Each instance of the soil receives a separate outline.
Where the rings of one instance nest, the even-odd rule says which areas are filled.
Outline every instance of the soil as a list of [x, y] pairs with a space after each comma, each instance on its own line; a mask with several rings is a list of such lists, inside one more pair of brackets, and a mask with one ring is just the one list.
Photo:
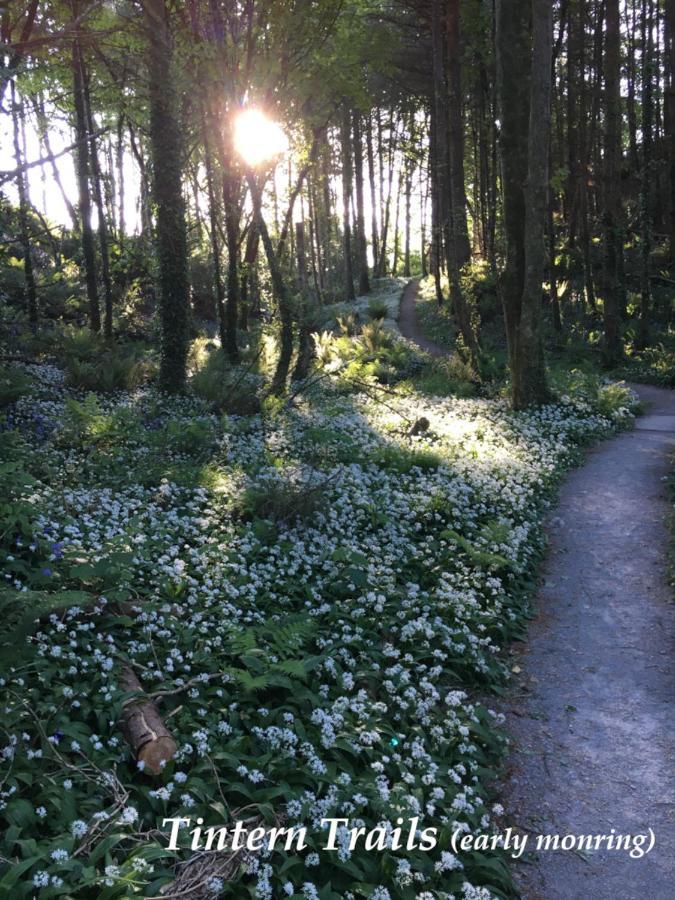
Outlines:
[[550, 546], [536, 607], [538, 612], [520, 656], [516, 658], [516, 684], [507, 704], [507, 729], [513, 744], [502, 796], [508, 822], [530, 833], [530, 846], [538, 834], [643, 834], [653, 829], [656, 843], [649, 854], [634, 860], [625, 850], [543, 851], [515, 869], [522, 896], [528, 900], [635, 900], [647, 893], [656, 898], [675, 898], [675, 657], [673, 650], [675, 607], [667, 575], [670, 506], [664, 484], [675, 448], [675, 392], [655, 387], [632, 385], [649, 409], [632, 430], [591, 449], [584, 466], [570, 474], [562, 488], [559, 504], [546, 523]]
[[419, 281], [413, 280], [406, 287], [402, 295], [398, 322], [401, 333], [404, 337], [413, 342], [434, 357], [441, 357], [447, 355], [446, 351], [437, 344], [425, 337], [420, 328], [416, 310], [416, 300], [419, 288]]

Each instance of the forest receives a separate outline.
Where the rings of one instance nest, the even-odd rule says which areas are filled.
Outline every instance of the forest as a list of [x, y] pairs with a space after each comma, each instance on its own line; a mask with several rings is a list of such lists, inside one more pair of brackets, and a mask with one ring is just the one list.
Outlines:
[[[457, 853], [457, 833], [496, 834], [519, 823], [503, 781], [510, 764], [508, 695], [524, 666], [514, 654], [534, 615], [549, 532], [545, 518], [567, 473], [600, 441], [654, 441], [652, 464], [625, 444], [625, 469], [606, 475], [620, 492], [637, 466], [627, 519], [673, 517], [663, 493], [673, 457], [675, 362], [675, 0], [3, 0], [0, 4], [0, 636], [0, 897], [360, 898], [413, 900], [583, 896], [575, 882], [530, 894], [507, 849], [494, 839]], [[179, 819], [205, 829], [235, 827], [264, 837], [252, 846], [225, 847], [171, 827]], [[635, 548], [591, 518], [588, 544], [629, 558]], [[269, 829], [303, 829], [307, 846], [269, 844]], [[666, 571], [669, 549], [666, 531], [653, 537], [655, 572]], [[641, 896], [630, 869], [628, 894], [612, 893], [601, 872], [592, 897]], [[667, 894], [660, 856], [647, 878], [656, 896]]]

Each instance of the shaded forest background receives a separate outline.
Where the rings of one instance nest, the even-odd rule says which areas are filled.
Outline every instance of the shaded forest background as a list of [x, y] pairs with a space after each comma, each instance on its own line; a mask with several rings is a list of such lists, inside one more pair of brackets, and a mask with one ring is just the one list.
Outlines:
[[[670, 0], [532, 0], [439, 0], [389, 3], [352, 0], [138, 2], [31, 2], [2, 5], [2, 112], [14, 166], [1, 173], [1, 325], [10, 356], [87, 345], [69, 356], [71, 383], [89, 388], [122, 387], [155, 376], [166, 391], [183, 391], [190, 368], [189, 344], [199, 333], [221, 345], [215, 378], [241, 363], [268, 372], [271, 393], [283, 394], [289, 378], [306, 379], [315, 349], [313, 337], [331, 318], [334, 304], [368, 294], [376, 278], [420, 276], [427, 300], [423, 318], [431, 334], [445, 336], [478, 385], [499, 381], [509, 365], [513, 404], [543, 403], [549, 395], [545, 364], [626, 367], [667, 383], [673, 372], [673, 255], [675, 251], [675, 111], [673, 39], [675, 3]], [[252, 107], [280, 124], [289, 140], [289, 152], [249, 162], [236, 150], [236, 117]], [[67, 214], [65, 222], [51, 221], [38, 197], [47, 175]], [[58, 152], [52, 148], [54, 127], [68, 130], [73, 140]], [[73, 159], [76, 192], [64, 185], [63, 162]], [[28, 133], [38, 139], [39, 155], [31, 158]], [[126, 221], [132, 194], [136, 222]]]

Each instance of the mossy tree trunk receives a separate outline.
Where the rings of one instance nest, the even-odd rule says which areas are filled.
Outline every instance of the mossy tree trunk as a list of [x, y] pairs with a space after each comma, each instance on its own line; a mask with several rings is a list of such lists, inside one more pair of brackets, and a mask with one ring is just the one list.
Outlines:
[[180, 128], [176, 113], [179, 107], [172, 68], [172, 42], [165, 0], [144, 0], [144, 11], [149, 47], [148, 66], [150, 113], [150, 139], [153, 173], [153, 192], [156, 222], [156, 238], [161, 336], [160, 387], [170, 393], [180, 392], [185, 388], [189, 334], [189, 291], [185, 213], [182, 185], [183, 153]]

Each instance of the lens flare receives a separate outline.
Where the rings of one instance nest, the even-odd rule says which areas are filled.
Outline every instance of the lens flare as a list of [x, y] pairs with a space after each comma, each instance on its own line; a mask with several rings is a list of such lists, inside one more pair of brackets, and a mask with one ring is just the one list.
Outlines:
[[279, 124], [268, 119], [261, 111], [254, 109], [248, 109], [239, 114], [235, 123], [235, 144], [238, 154], [251, 166], [256, 166], [283, 154], [288, 148], [288, 139]]

